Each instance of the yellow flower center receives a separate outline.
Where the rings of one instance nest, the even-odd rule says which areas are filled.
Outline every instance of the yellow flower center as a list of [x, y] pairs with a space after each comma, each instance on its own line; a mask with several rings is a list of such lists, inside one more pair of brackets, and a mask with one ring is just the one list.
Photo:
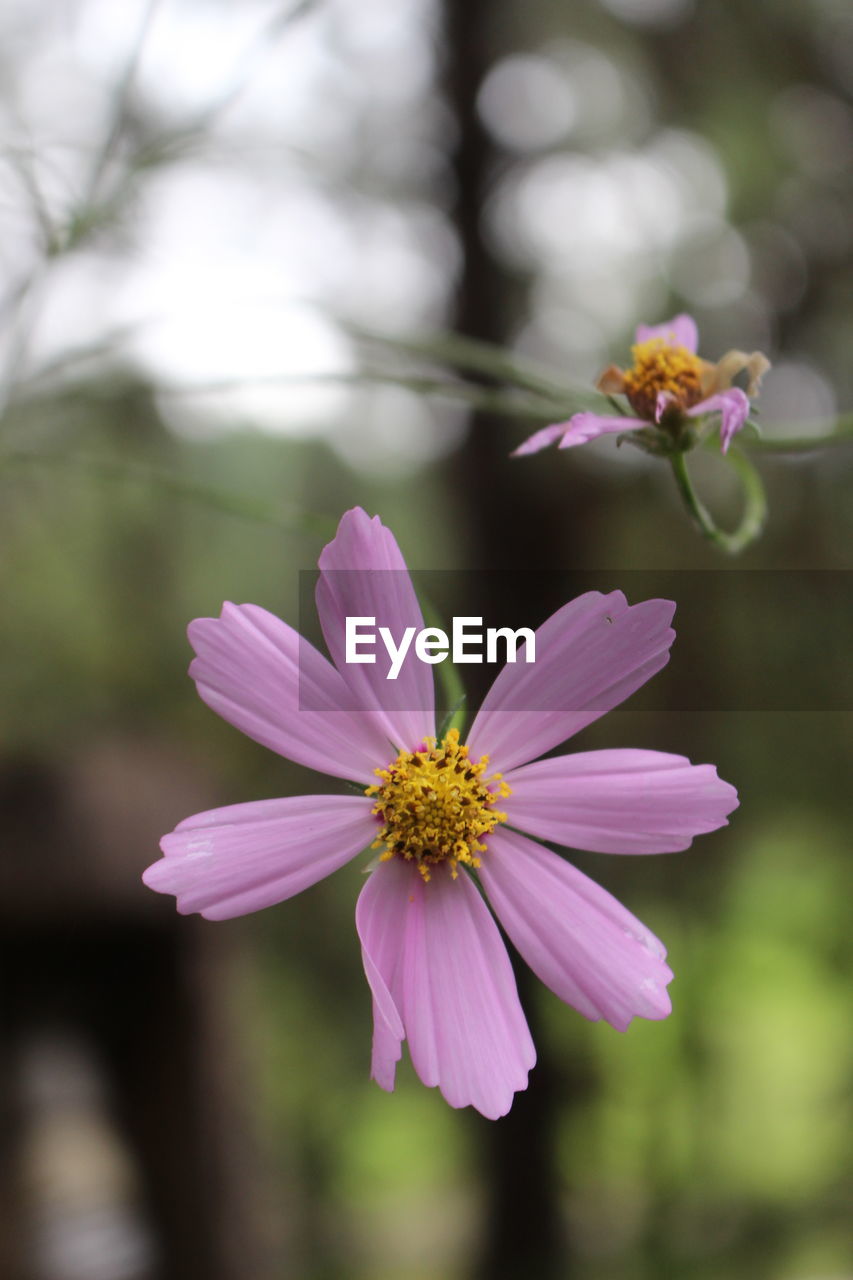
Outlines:
[[452, 878], [457, 878], [459, 862], [476, 869], [480, 864], [479, 854], [487, 848], [483, 840], [500, 822], [506, 821], [506, 814], [494, 808], [497, 798], [509, 796], [511, 790], [498, 773], [485, 778], [489, 757], [483, 755], [476, 764], [469, 759], [467, 746], [459, 743], [459, 731], [451, 728], [439, 747], [435, 739], [427, 739], [423, 750], [401, 753], [387, 768], [374, 771], [382, 781], [367, 788], [365, 794], [377, 797], [372, 812], [380, 818], [382, 826], [373, 848], [385, 847], [381, 861], [397, 856], [415, 862], [425, 882], [430, 880], [430, 868], [439, 863], [449, 863]]
[[655, 421], [657, 398], [660, 392], [668, 392], [677, 408], [686, 409], [702, 400], [701, 378], [703, 363], [700, 358], [682, 346], [668, 344], [662, 337], [649, 339], [632, 347], [633, 365], [624, 375], [624, 391], [631, 405], [639, 416], [650, 421]]

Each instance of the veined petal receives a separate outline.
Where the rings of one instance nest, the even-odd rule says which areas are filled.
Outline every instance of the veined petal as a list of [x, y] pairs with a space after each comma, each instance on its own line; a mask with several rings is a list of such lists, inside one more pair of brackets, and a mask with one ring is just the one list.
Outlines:
[[469, 877], [462, 872], [454, 882], [446, 868], [437, 866], [427, 884], [413, 865], [393, 859], [376, 867], [360, 897], [357, 921], [374, 998], [374, 1043], [373, 1074], [382, 1084], [389, 1077], [393, 1085], [393, 1059], [399, 1056], [399, 1030], [404, 1027], [415, 1069], [426, 1086], [438, 1086], [451, 1107], [473, 1106], [490, 1119], [508, 1112], [515, 1092], [527, 1086], [527, 1075], [535, 1060], [535, 1052], [518, 998], [513, 971], [497, 927]]
[[539, 838], [583, 850], [624, 854], [650, 854], [688, 849], [694, 836], [727, 825], [727, 816], [738, 804], [736, 789], [718, 777], [713, 765], [693, 765], [683, 756], [641, 749], [614, 749], [564, 755], [515, 768], [506, 778], [513, 794], [501, 801], [509, 825]]
[[409, 884], [402, 865], [392, 859], [393, 865], [380, 864], [368, 878], [359, 896], [356, 911], [356, 924], [361, 944], [363, 964], [373, 998], [373, 1038], [371, 1077], [383, 1088], [391, 1092], [394, 1088], [397, 1061], [401, 1058], [401, 1047], [405, 1034], [400, 1012], [401, 1002], [400, 987], [401, 959], [404, 948], [406, 913], [402, 905]]
[[639, 344], [652, 339], [663, 339], [669, 346], [680, 346], [695, 354], [698, 348], [698, 330], [695, 320], [685, 313], [681, 313], [668, 322], [655, 326], [639, 325], [635, 332], [635, 343]]
[[504, 666], [487, 694], [466, 740], [473, 760], [487, 753], [492, 769], [506, 772], [548, 751], [624, 700], [666, 664], [675, 632], [669, 626], [675, 607], [671, 601], [649, 600], [630, 607], [621, 591], [606, 594], [587, 592], [562, 607], [536, 631], [536, 663], [518, 662]]
[[646, 421], [625, 416], [604, 416], [586, 411], [575, 414], [567, 423], [560, 424], [564, 430], [558, 448], [564, 449], [587, 443], [600, 436], [639, 429], [649, 425]]
[[198, 912], [212, 921], [236, 917], [279, 903], [331, 874], [371, 843], [377, 833], [368, 798], [334, 795], [293, 797], [240, 804], [204, 812], [188, 818], [160, 842], [164, 857], [145, 871], [142, 879], [152, 890], [176, 895], [178, 911], [183, 914]]
[[503, 827], [489, 837], [489, 851], [483, 855], [480, 877], [493, 906], [513, 944], [540, 979], [560, 998], [591, 1020], [604, 1019], [623, 1032], [635, 1015], [658, 1020], [667, 1016], [672, 1008], [666, 988], [673, 976], [664, 959], [666, 952], [659, 940], [611, 895], [555, 853]]
[[[406, 564], [391, 531], [381, 524], [379, 517], [370, 518], [358, 507], [343, 515], [335, 539], [324, 548], [319, 560], [321, 573], [316, 592], [317, 607], [326, 643], [337, 668], [356, 697], [343, 705], [368, 706], [396, 747], [411, 750], [435, 731], [432, 667], [416, 658], [412, 642], [396, 679], [387, 679], [391, 663], [385, 646], [378, 636], [378, 628], [387, 627], [398, 647], [407, 628], [414, 628], [415, 635], [425, 624]], [[375, 663], [346, 663], [345, 634], [346, 617], [373, 617], [376, 636]]]
[[688, 416], [694, 417], [713, 412], [719, 412], [721, 416], [721, 452], [726, 453], [733, 437], [743, 426], [749, 416], [750, 402], [745, 392], [739, 388], [733, 387], [714, 394], [687, 410]]
[[197, 618], [188, 628], [189, 639], [197, 655], [189, 669], [203, 700], [216, 712], [254, 740], [289, 759], [330, 775], [374, 783], [374, 769], [385, 764], [394, 751], [374, 714], [339, 709], [353, 702], [347, 686], [329, 662], [290, 626], [262, 608], [251, 604], [236, 605], [226, 602], [219, 618]]

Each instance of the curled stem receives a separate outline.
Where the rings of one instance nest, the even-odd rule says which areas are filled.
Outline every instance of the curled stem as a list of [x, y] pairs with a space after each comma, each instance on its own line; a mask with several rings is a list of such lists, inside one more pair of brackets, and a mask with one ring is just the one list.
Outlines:
[[686, 455], [682, 452], [671, 455], [670, 462], [681, 497], [695, 525], [704, 536], [722, 551], [732, 555], [739, 554], [760, 535], [767, 515], [766, 497], [760, 475], [743, 453], [734, 446], [729, 451], [728, 458], [741, 483], [744, 505], [742, 517], [737, 527], [730, 532], [720, 529], [694, 489], [686, 464]]

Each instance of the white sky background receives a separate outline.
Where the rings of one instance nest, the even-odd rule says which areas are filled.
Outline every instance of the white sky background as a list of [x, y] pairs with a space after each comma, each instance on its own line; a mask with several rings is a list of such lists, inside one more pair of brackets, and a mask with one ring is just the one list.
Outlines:
[[[447, 157], [454, 126], [435, 91], [437, 19], [433, 0], [319, 0], [288, 24], [289, 5], [268, 0], [161, 0], [153, 5], [129, 100], [150, 133], [184, 131], [209, 114], [205, 131], [175, 159], [138, 174], [117, 223], [42, 271], [33, 190], [51, 223], [60, 228], [84, 201], [94, 159], [109, 128], [116, 92], [149, 8], [147, 0], [5, 0], [0, 19], [0, 69], [7, 89], [0, 110], [0, 263], [5, 291], [41, 275], [22, 314], [32, 322], [24, 355], [29, 369], [127, 325], [134, 331], [122, 347], [157, 383], [188, 388], [245, 379], [235, 391], [161, 397], [173, 425], [196, 432], [252, 425], [287, 434], [325, 434], [354, 465], [403, 472], [454, 446], [464, 421], [397, 389], [275, 383], [276, 378], [355, 372], [355, 354], [335, 315], [392, 333], [444, 326], [460, 256], [448, 212], [452, 197]], [[509, 161], [485, 213], [484, 231], [504, 259], [533, 278], [529, 312], [515, 337], [518, 347], [583, 380], [591, 379], [637, 322], [663, 319], [670, 286], [699, 314], [707, 354], [715, 358], [726, 346], [769, 348], [778, 281], [785, 281], [784, 306], [795, 306], [806, 280], [802, 250], [783, 226], [768, 222], [745, 235], [729, 224], [727, 183], [716, 151], [696, 133], [655, 126], [653, 91], [643, 68], [592, 45], [566, 39], [501, 60], [479, 94], [482, 118]], [[818, 134], [852, 128], [836, 101], [792, 102], [788, 91], [773, 109]], [[801, 365], [799, 417], [818, 417], [833, 411], [832, 391], [819, 370]], [[619, 17], [642, 24], [676, 20], [684, 5], [619, 0]], [[125, 158], [120, 148], [100, 187], [109, 191]], [[639, 451], [620, 450], [621, 465], [644, 465]]]
[[[139, 175], [119, 229], [54, 262], [36, 297], [38, 316], [27, 346], [31, 368], [127, 325], [136, 331], [121, 347], [159, 383], [189, 387], [246, 379], [234, 392], [162, 398], [172, 422], [191, 430], [247, 423], [290, 434], [330, 434], [353, 461], [384, 458], [390, 468], [417, 463], [451, 446], [460, 421], [431, 422], [427, 407], [391, 387], [356, 391], [332, 384], [273, 385], [283, 377], [355, 371], [351, 346], [332, 315], [390, 331], [442, 325], [458, 256], [447, 216], [427, 198], [441, 174], [448, 121], [431, 93], [434, 52], [431, 4], [378, 0], [323, 2], [274, 32], [274, 20], [291, 6], [251, 0], [232, 6], [199, 0], [162, 0], [154, 7], [133, 81], [132, 100], [162, 132], [182, 130], [211, 113], [204, 135], [177, 160]], [[85, 0], [66, 7], [44, 0], [10, 6], [0, 19], [16, 74], [0, 122], [5, 147], [27, 162], [57, 225], [65, 222], [85, 191], [94, 155], [107, 133], [116, 88], [134, 48], [148, 4]], [[38, 270], [39, 251], [17, 160], [2, 171], [2, 261], [6, 280], [23, 279]], [[359, 449], [353, 446], [352, 417], [360, 418]]]

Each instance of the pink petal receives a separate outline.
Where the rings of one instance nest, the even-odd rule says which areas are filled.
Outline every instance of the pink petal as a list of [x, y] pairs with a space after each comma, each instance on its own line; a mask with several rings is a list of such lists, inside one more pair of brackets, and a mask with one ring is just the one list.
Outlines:
[[698, 332], [695, 320], [689, 315], [681, 313], [669, 321], [657, 326], [639, 325], [635, 333], [635, 342], [639, 344], [655, 338], [662, 338], [668, 345], [683, 347], [695, 354], [698, 348]]
[[[197, 656], [189, 668], [202, 699], [219, 715], [258, 742], [285, 757], [319, 771], [355, 780], [375, 782], [374, 770], [394, 756], [392, 745], [370, 712], [339, 711], [353, 701], [346, 684], [329, 662], [291, 627], [257, 605], [225, 603], [219, 618], [197, 618], [187, 630]], [[305, 710], [306, 700], [317, 710]]]
[[562, 436], [566, 431], [568, 424], [564, 422], [547, 426], [538, 430], [529, 437], [509, 455], [515, 457], [533, 454], [549, 446]]
[[396, 860], [379, 865], [362, 892], [357, 920], [374, 997], [374, 1076], [387, 1075], [388, 1061], [400, 1044], [386, 1004], [389, 997], [404, 1027], [416, 1072], [427, 1086], [437, 1086], [452, 1107], [473, 1106], [489, 1119], [508, 1112], [515, 1092], [526, 1087], [528, 1073], [535, 1061], [535, 1052], [520, 1005], [510, 962], [494, 921], [469, 877], [462, 872], [454, 882], [445, 868], [437, 867], [426, 884], [414, 867]]
[[749, 416], [750, 402], [745, 392], [739, 388], [732, 387], [711, 396], [688, 410], [688, 416], [694, 417], [711, 412], [721, 412], [721, 452], [726, 453], [733, 437], [743, 426]]
[[359, 896], [356, 911], [356, 925], [361, 943], [363, 964], [373, 998], [373, 1040], [371, 1076], [382, 1088], [392, 1092], [395, 1082], [396, 1063], [400, 1059], [405, 1032], [399, 1011], [402, 1007], [401, 990], [401, 963], [404, 947], [407, 915], [405, 905], [412, 870], [397, 859], [379, 865], [368, 878]]
[[667, 407], [675, 401], [675, 397], [672, 392], [662, 390], [657, 393], [655, 404], [655, 423], [660, 423], [663, 414]]
[[[411, 749], [435, 733], [432, 667], [416, 658], [412, 642], [397, 679], [386, 679], [391, 664], [385, 647], [378, 635], [378, 627], [388, 627], [398, 646], [407, 627], [414, 627], [416, 632], [424, 628], [422, 614], [402, 555], [391, 531], [384, 527], [378, 517], [370, 518], [359, 507], [343, 515], [335, 539], [324, 548], [319, 561], [321, 573], [316, 592], [317, 606], [326, 642], [334, 661], [355, 696], [348, 705], [369, 707], [397, 747]], [[375, 617], [376, 644], [374, 664], [345, 663], [345, 621], [347, 617]]]
[[624, 700], [666, 664], [674, 634], [669, 625], [675, 606], [666, 600], [649, 600], [630, 607], [619, 590], [607, 595], [589, 591], [558, 610], [536, 631], [536, 662], [509, 664], [500, 672], [486, 696], [467, 739], [473, 759], [488, 753], [493, 770], [507, 771], [548, 751]]
[[331, 874], [372, 843], [378, 829], [366, 797], [325, 795], [293, 797], [246, 803], [208, 811], [188, 818], [160, 842], [165, 857], [145, 870], [143, 881], [154, 890], [175, 895], [180, 914], [199, 913], [211, 920], [232, 918], [279, 903]]
[[559, 424], [565, 429], [558, 448], [564, 449], [587, 443], [600, 436], [607, 434], [613, 434], [635, 430], [650, 425], [643, 420], [622, 416], [603, 416], [590, 412], [576, 413], [567, 423]]
[[497, 914], [514, 945], [539, 978], [560, 998], [591, 1020], [604, 1019], [623, 1032], [634, 1016], [660, 1020], [669, 1014], [671, 1006], [666, 987], [674, 975], [664, 961], [665, 951], [661, 943], [612, 896], [564, 860], [538, 844], [503, 827], [489, 837], [489, 853], [483, 856], [480, 877]]
[[738, 805], [736, 789], [719, 778], [713, 765], [693, 765], [682, 756], [640, 749], [610, 749], [561, 756], [523, 766], [506, 776], [513, 794], [501, 803], [511, 825], [537, 837], [579, 849], [610, 853], [665, 853], [688, 848], [694, 836], [726, 825], [726, 816]]

